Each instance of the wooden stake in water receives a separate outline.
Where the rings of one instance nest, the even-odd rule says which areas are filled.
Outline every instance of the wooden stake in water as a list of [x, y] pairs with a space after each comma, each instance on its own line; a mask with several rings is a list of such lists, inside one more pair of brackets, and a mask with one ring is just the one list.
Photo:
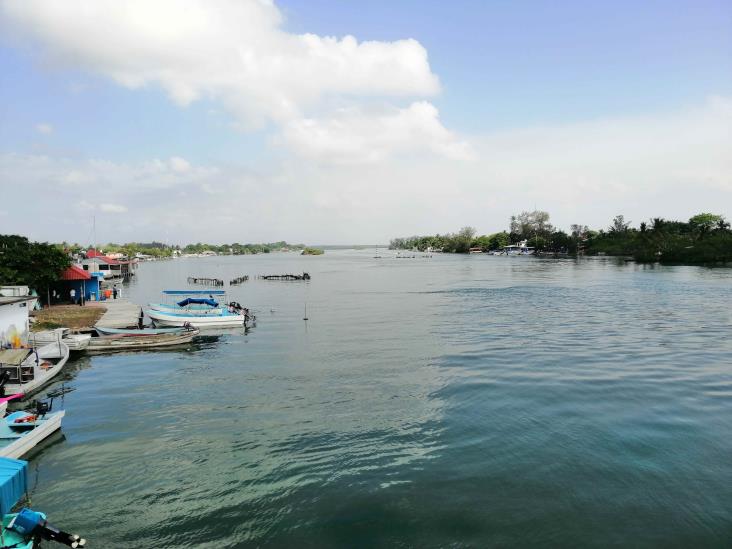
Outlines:
[[309, 320], [307, 314], [307, 305], [305, 302], [305, 311], [303, 320], [305, 321]]

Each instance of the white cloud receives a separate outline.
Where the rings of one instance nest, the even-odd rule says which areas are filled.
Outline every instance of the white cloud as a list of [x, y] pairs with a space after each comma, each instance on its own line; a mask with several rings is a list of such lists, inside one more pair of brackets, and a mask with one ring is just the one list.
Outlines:
[[53, 126], [49, 124], [45, 123], [38, 123], [35, 127], [37, 132], [44, 135], [50, 135], [54, 130]]
[[172, 157], [169, 162], [170, 167], [174, 172], [183, 173], [188, 172], [191, 168], [191, 164], [186, 160], [180, 157]]
[[[289, 33], [284, 30], [282, 14], [272, 1], [264, 0], [125, 0], [65, 0], [59, 3], [40, 0], [2, 2], [0, 12], [8, 34], [14, 31], [19, 41], [31, 40], [42, 44], [47, 58], [54, 63], [103, 74], [131, 90], [151, 85], [161, 86], [178, 105], [184, 106], [202, 98], [220, 101], [237, 118], [236, 126], [259, 127], [269, 121], [296, 127], [301, 135], [312, 121], [307, 115], [310, 109], [327, 109], [332, 103], [358, 105], [366, 98], [382, 103], [387, 97], [425, 97], [437, 94], [440, 89], [439, 79], [430, 69], [426, 49], [413, 38], [393, 41], [358, 41], [352, 36], [336, 37]], [[429, 141], [425, 148], [445, 153], [444, 137], [433, 133], [446, 133], [435, 117], [426, 128], [438, 142]], [[373, 140], [371, 125], [356, 123], [348, 134], [366, 142]], [[389, 144], [402, 149], [397, 139], [392, 137]], [[364, 137], [355, 134], [359, 127], [364, 127]]]
[[440, 123], [438, 110], [430, 103], [423, 101], [413, 103], [405, 109], [392, 108], [367, 111], [363, 109], [340, 109], [327, 118], [294, 120], [285, 126], [282, 137], [293, 149], [303, 156], [338, 163], [373, 163], [382, 161], [395, 154], [402, 153], [428, 151], [447, 158], [465, 160], [473, 157], [469, 143], [462, 141]]
[[99, 208], [102, 212], [109, 213], [124, 213], [128, 211], [127, 207], [123, 205], [110, 203], [102, 203]]
[[[555, 224], [566, 229], [574, 222], [597, 227], [607, 226], [614, 215], [622, 213], [636, 224], [652, 216], [685, 219], [701, 211], [712, 211], [732, 217], [732, 98], [716, 98], [688, 109], [656, 115], [589, 121], [583, 123], [502, 132], [472, 137], [473, 160], [458, 163], [443, 155], [424, 156], [418, 160], [383, 154], [381, 162], [341, 163], [324, 166], [306, 159], [288, 159], [280, 164], [260, 165], [255, 173], [244, 164], [224, 167], [191, 165], [187, 172], [175, 172], [169, 159], [130, 163], [0, 153], [0, 173], [13, 174], [14, 187], [2, 187], [9, 204], [33, 196], [35, 216], [29, 218], [23, 208], [9, 209], [9, 215], [0, 219], [0, 232], [19, 232], [40, 240], [76, 240], [85, 238], [78, 224], [92, 213], [83, 209], [94, 204], [123, 204], [128, 208], [123, 225], [107, 226], [96, 217], [100, 241], [165, 239], [169, 241], [272, 241], [282, 239], [319, 243], [385, 242], [393, 236], [452, 231], [469, 224], [486, 233], [504, 229], [511, 214], [536, 207], [549, 211]], [[79, 173], [93, 182], [80, 185], [58, 184], [70, 173]], [[375, 138], [367, 144], [381, 147]]]

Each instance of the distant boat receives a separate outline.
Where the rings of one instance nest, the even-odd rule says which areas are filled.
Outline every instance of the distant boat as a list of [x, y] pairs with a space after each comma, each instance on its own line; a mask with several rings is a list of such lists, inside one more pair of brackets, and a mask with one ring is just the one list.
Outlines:
[[469, 249], [469, 253], [472, 254], [482, 254], [483, 252], [482, 248], [478, 247], [474, 247]]
[[66, 363], [69, 357], [69, 348], [63, 341], [43, 346], [33, 350], [27, 349], [11, 349], [0, 351], [0, 375], [8, 381], [3, 388], [9, 393], [23, 393], [28, 396], [52, 380], [60, 371]]
[[502, 253], [505, 255], [535, 255], [535, 248], [533, 247], [527, 246], [527, 241], [525, 240], [513, 245], [505, 246]]

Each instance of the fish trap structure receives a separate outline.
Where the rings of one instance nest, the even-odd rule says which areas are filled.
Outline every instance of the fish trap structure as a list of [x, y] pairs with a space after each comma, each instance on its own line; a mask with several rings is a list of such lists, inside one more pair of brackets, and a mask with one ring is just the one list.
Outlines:
[[307, 281], [311, 279], [311, 276], [307, 273], [304, 272], [302, 275], [289, 274], [269, 275], [260, 275], [258, 278], [265, 280], [290, 281]]
[[215, 278], [195, 277], [188, 277], [187, 280], [189, 284], [194, 284], [210, 286], [224, 286], [224, 281], [220, 279]]
[[230, 280], [229, 285], [232, 286], [241, 284], [249, 280], [249, 276], [248, 275], [244, 275], [237, 278]]

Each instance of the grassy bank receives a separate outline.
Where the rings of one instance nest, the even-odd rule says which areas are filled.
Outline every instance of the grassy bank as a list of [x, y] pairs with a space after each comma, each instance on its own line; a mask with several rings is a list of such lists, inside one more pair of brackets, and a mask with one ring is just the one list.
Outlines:
[[31, 331], [38, 331], [62, 327], [66, 327], [76, 329], [92, 327], [106, 311], [106, 308], [99, 306], [87, 307], [83, 307], [76, 305], [59, 305], [33, 312], [31, 315], [35, 320], [31, 326]]

